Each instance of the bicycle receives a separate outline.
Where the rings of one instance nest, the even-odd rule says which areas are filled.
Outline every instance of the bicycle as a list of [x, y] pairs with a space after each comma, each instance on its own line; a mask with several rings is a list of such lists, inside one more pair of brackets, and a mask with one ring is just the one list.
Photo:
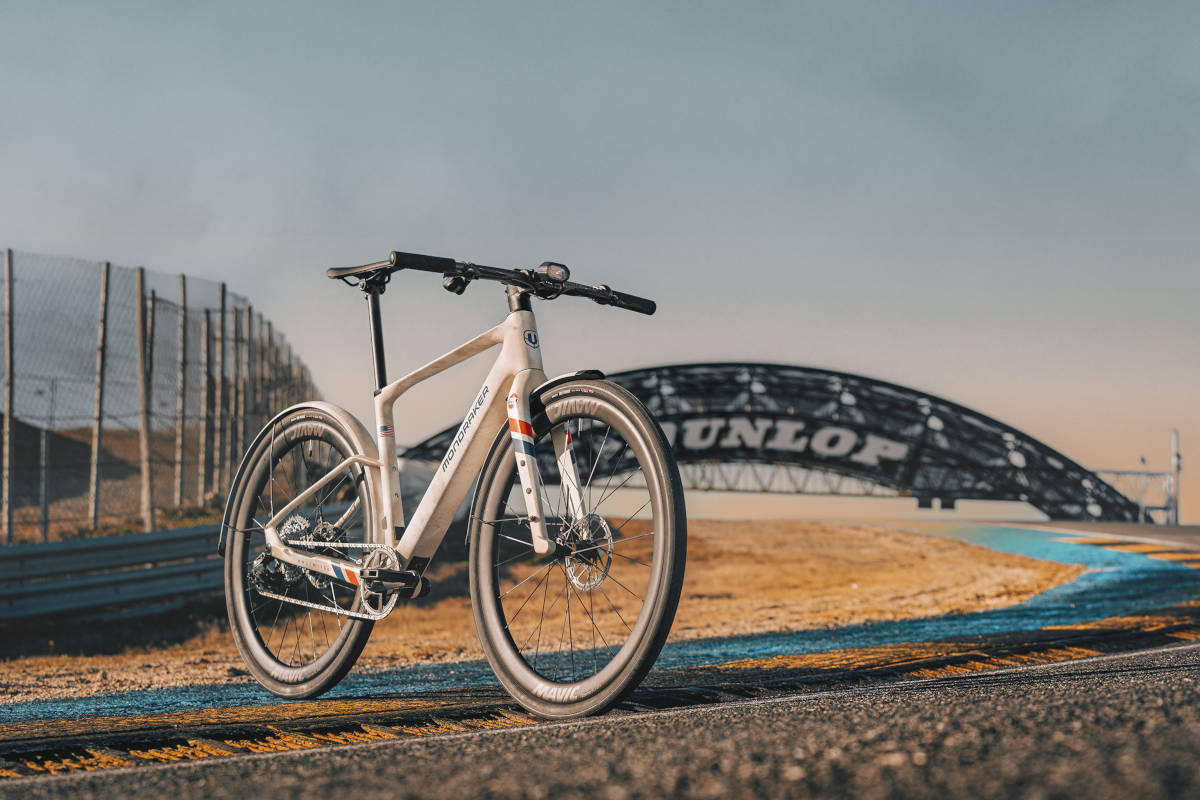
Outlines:
[[[498, 681], [523, 707], [545, 718], [564, 718], [603, 712], [628, 695], [648, 673], [669, 634], [684, 578], [687, 515], [678, 470], [661, 428], [634, 396], [593, 369], [546, 379], [531, 300], [572, 296], [652, 315], [655, 302], [609, 289], [570, 282], [567, 267], [547, 261], [535, 269], [504, 269], [394, 251], [385, 262], [327, 270], [327, 275], [361, 289], [367, 300], [374, 369], [374, 436], [349, 412], [325, 402], [304, 402], [284, 410], [265, 425], [243, 456], [225, 507], [219, 549], [225, 560], [226, 605], [236, 645], [253, 678], [278, 697], [314, 698], [339, 682], [359, 657], [375, 622], [388, 616], [399, 600], [424, 596], [432, 586], [425, 573], [472, 486], [476, 486], [467, 521], [470, 600], [479, 640]], [[402, 270], [441, 273], [445, 289], [459, 295], [475, 280], [504, 284], [509, 312], [502, 323], [392, 383], [386, 379], [379, 300], [392, 276]], [[417, 507], [405, 525], [393, 424], [394, 404], [411, 386], [498, 345], [498, 356]]]

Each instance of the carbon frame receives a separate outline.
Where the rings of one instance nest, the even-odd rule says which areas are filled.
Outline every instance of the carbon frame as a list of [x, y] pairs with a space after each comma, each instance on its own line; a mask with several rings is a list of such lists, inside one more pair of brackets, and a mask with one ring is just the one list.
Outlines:
[[[365, 484], [373, 494], [378, 517], [364, 522], [383, 532], [383, 537], [368, 535], [366, 541], [393, 547], [403, 568], [421, 572], [436, 552], [486, 458], [495, 433], [507, 418], [535, 551], [542, 555], [552, 550], [541, 509], [541, 481], [536, 458], [531, 458], [533, 441], [530, 419], [530, 392], [545, 382], [536, 321], [530, 309], [513, 310], [502, 323], [377, 391], [374, 400], [377, 459], [361, 453], [348, 457], [271, 517], [263, 526], [268, 548], [274, 558], [358, 586], [360, 566], [353, 561], [296, 550], [281, 538], [278, 526], [308, 499], [347, 469], [356, 466], [373, 473]], [[499, 344], [501, 351], [405, 529], [393, 422], [395, 402], [412, 387]], [[582, 515], [578, 475], [566, 430], [558, 428], [551, 434], [568, 510], [573, 518]], [[358, 501], [342, 514], [339, 524], [352, 517]]]

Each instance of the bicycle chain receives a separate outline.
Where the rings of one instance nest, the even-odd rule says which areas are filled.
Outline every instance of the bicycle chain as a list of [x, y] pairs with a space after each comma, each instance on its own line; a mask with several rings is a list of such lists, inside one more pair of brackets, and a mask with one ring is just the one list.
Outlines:
[[[393, 608], [389, 607], [380, 614], [354, 611], [331, 605], [323, 605], [258, 589], [253, 590], [262, 596], [299, 606], [312, 608], [337, 615], [373, 621], [377, 621], [386, 617]], [[347, 549], [353, 548], [371, 550], [386, 550], [399, 564], [399, 558], [394, 548], [386, 544], [363, 543], [333, 543], [321, 540], [296, 540], [287, 542], [288, 546], [297, 545], [305, 545], [342, 548]], [[320, 555], [315, 552], [311, 555]]]
[[386, 617], [390, 610], [379, 615], [375, 615], [363, 612], [358, 612], [327, 605], [323, 605], [262, 590], [255, 590], [259, 595], [295, 605], [312, 608], [337, 615], [368, 620], [377, 621]]

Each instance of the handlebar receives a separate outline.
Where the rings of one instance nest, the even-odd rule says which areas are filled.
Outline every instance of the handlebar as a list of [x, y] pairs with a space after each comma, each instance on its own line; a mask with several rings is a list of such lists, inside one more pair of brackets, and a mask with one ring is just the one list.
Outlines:
[[556, 280], [537, 270], [500, 268], [455, 261], [450, 258], [392, 251], [387, 260], [356, 267], [327, 269], [327, 277], [364, 283], [371, 281], [386, 282], [392, 273], [405, 269], [443, 274], [446, 279], [444, 286], [453, 293], [461, 294], [471, 280], [490, 280], [517, 287], [544, 299], [551, 299], [564, 295], [584, 297], [602, 305], [609, 305], [648, 315], [655, 314], [656, 304], [653, 300], [613, 290], [606, 285], [593, 286], [564, 280]]

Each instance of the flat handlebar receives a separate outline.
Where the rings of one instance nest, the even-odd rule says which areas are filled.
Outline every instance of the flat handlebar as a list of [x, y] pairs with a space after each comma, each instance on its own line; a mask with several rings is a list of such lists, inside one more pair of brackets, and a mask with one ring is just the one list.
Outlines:
[[[347, 280], [355, 278], [365, 280], [371, 276], [388, 276], [394, 272], [407, 269], [441, 274], [447, 278], [460, 278], [462, 289], [471, 280], [490, 280], [518, 287], [545, 299], [566, 295], [584, 297], [602, 305], [610, 305], [648, 315], [656, 313], [656, 303], [652, 300], [614, 290], [605, 285], [594, 286], [567, 281], [556, 281], [534, 270], [501, 268], [456, 261], [450, 258], [392, 251], [387, 260], [356, 267], [327, 269], [327, 277]], [[461, 294], [461, 288], [453, 290]]]

